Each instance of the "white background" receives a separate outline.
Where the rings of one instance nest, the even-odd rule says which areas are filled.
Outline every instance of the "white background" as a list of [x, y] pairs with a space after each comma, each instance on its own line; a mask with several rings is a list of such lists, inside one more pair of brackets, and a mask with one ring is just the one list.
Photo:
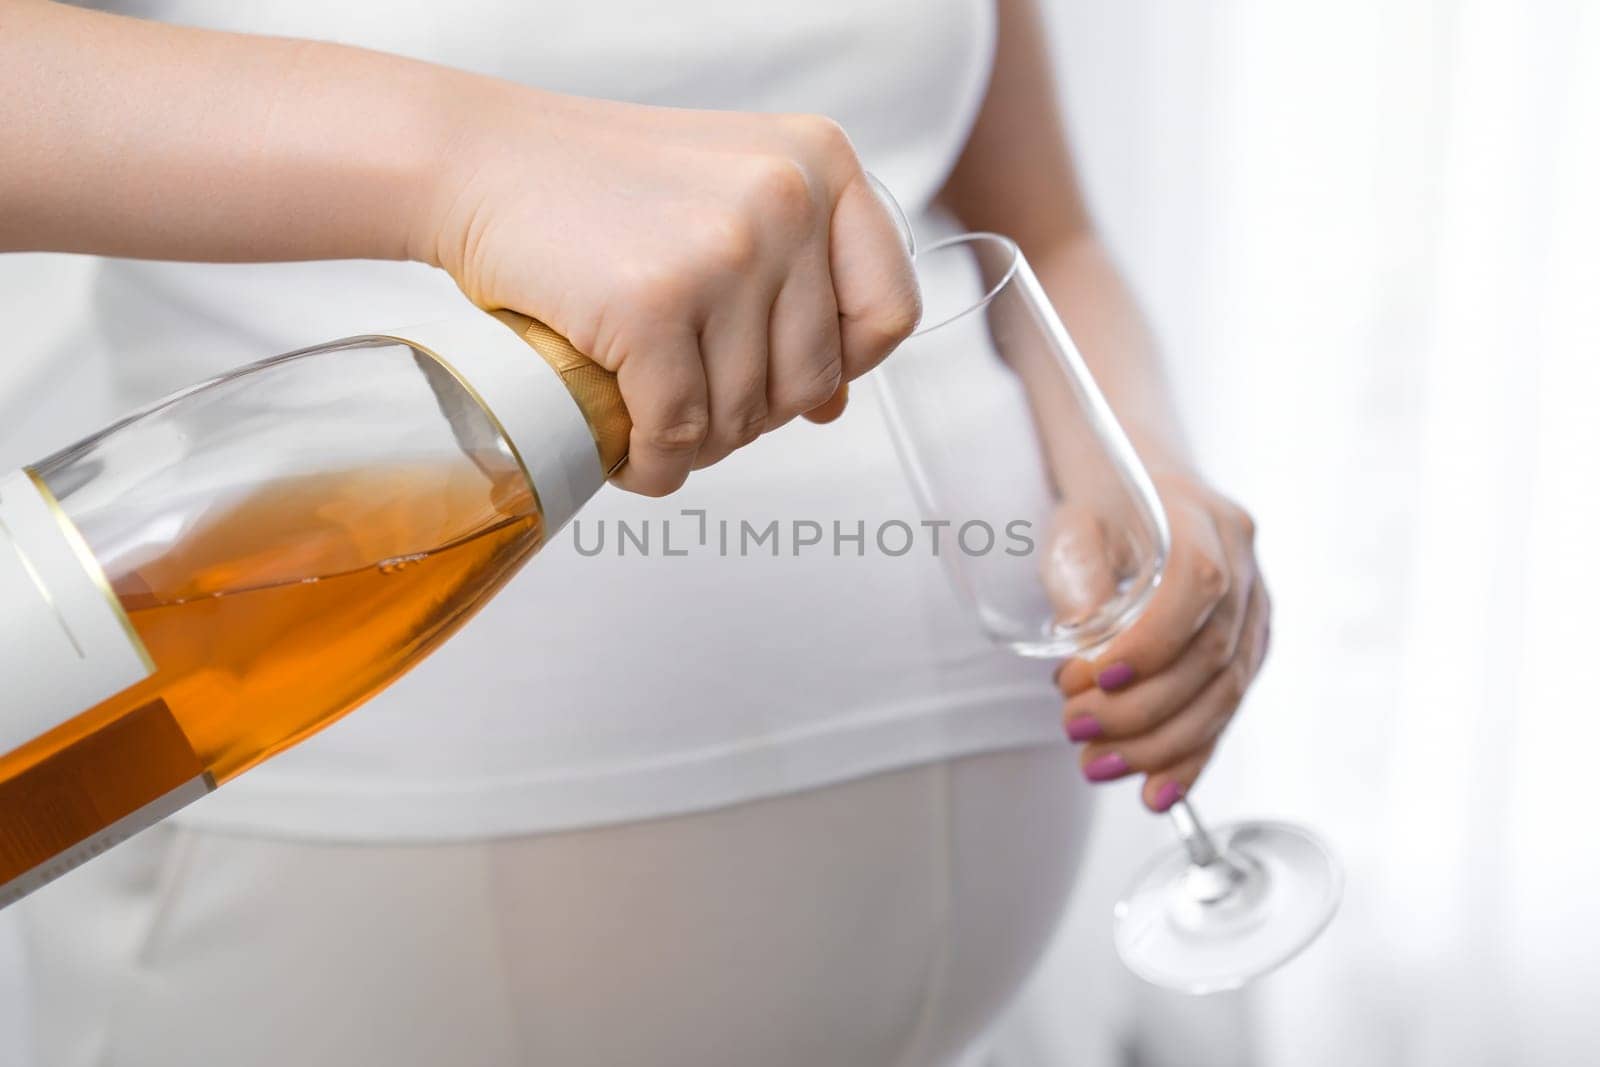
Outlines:
[[1131, 793], [1111, 800], [1070, 928], [1032, 994], [1021, 1035], [1053, 1063], [1388, 1065], [1592, 1064], [1600, 1061], [1600, 1025], [1591, 1014], [1600, 983], [1599, 849], [1589, 810], [1597, 744], [1593, 668], [1600, 580], [1600, 427], [1591, 410], [1600, 382], [1600, 208], [1600, 6], [1579, 2], [1355, 2], [1336, 5], [1168, 0], [1099, 4], [1056, 5], [1057, 45], [1079, 155], [1104, 229], [1154, 315], [1208, 469], [1256, 512], [1277, 609], [1272, 661], [1197, 798], [1208, 815], [1275, 814], [1316, 824], [1348, 864], [1348, 902], [1324, 941], [1299, 963], [1240, 998], [1189, 1005], [1106, 979], [1108, 904], [1147, 843]]
[[[1600, 1063], [1600, 1025], [1590, 1016], [1600, 981], [1600, 851], [1589, 812], [1600, 740], [1593, 681], [1600, 582], [1600, 423], [1590, 409], [1600, 390], [1600, 207], [1600, 5], [1571, 1], [1359, 0], [1327, 5], [1251, 0], [1075, 0], [1050, 5], [1074, 140], [1100, 223], [1152, 312], [1207, 469], [1256, 513], [1277, 610], [1272, 660], [1196, 800], [1208, 816], [1281, 815], [1320, 827], [1347, 862], [1348, 901], [1325, 940], [1295, 965], [1245, 994], [1196, 1002], [1146, 991], [1117, 968], [1110, 951], [1109, 906], [1126, 875], [1166, 835], [1126, 787], [1111, 788], [1072, 917], [1007, 1034], [1015, 1062], [1059, 1064], [1483, 1065]], [[55, 314], [69, 315], [81, 264], [51, 257], [0, 257], [0, 315], [10, 344], [0, 363], [0, 414], [28, 416], [3, 400], [38, 370], [29, 363]], [[26, 1002], [0, 959], [0, 1035], [18, 1033]]]

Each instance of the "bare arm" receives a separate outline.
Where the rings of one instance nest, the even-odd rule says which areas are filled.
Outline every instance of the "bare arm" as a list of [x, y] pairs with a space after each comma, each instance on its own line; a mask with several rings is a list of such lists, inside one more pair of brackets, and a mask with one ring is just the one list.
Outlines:
[[[1243, 510], [1205, 485], [1193, 469], [1165, 374], [1137, 305], [1091, 225], [1065, 138], [1046, 43], [1046, 31], [1034, 0], [999, 0], [1000, 24], [995, 74], [971, 139], [944, 192], [944, 199], [967, 226], [1011, 235], [1022, 247], [1158, 486], [1172, 529], [1173, 542], [1165, 579], [1142, 616], [1093, 662], [1070, 660], [1060, 674], [1068, 734], [1083, 743], [1083, 771], [1095, 781], [1145, 773], [1145, 803], [1162, 811], [1192, 787], [1265, 656], [1270, 606], [1253, 557], [1253, 525]], [[1047, 449], [1065, 447], [1051, 432], [1048, 401], [1035, 397]]]
[[622, 486], [655, 496], [679, 487], [692, 468], [707, 465], [801, 413], [838, 414], [844, 383], [871, 368], [911, 330], [918, 312], [914, 278], [894, 227], [874, 197], [845, 134], [823, 118], [654, 108], [567, 96], [401, 58], [337, 45], [181, 28], [31, 0], [0, 0], [0, 250], [57, 250], [141, 258], [262, 261], [326, 258], [409, 258], [443, 268], [479, 306], [511, 308], [543, 320], [617, 375], [634, 427]]
[[944, 199], [968, 228], [1002, 233], [1016, 240], [1069, 325], [1070, 332], [1148, 467], [1187, 466], [1187, 450], [1156, 346], [1135, 301], [1092, 225], [1067, 143], [1047, 46], [1047, 32], [1034, 0], [1001, 0], [995, 74], [969, 143], [943, 192]]
[[430, 174], [449, 139], [450, 111], [467, 75], [387, 55], [322, 43], [194, 30], [30, 0], [0, 2], [0, 250], [58, 250], [134, 257], [217, 261], [409, 257], [411, 220], [426, 216]]

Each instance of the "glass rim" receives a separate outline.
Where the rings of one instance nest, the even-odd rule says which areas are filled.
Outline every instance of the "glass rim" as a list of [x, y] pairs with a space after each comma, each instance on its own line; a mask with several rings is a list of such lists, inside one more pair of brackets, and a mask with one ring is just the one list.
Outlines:
[[1001, 234], [987, 231], [974, 231], [944, 238], [924, 248], [918, 249], [912, 258], [914, 263], [932, 254], [958, 246], [992, 243], [1000, 245], [1008, 256], [1010, 261], [1000, 276], [981, 298], [931, 324], [920, 324], [910, 337], [920, 337], [940, 329], [988, 306], [1015, 278], [1023, 259], [1020, 248], [1014, 240]]

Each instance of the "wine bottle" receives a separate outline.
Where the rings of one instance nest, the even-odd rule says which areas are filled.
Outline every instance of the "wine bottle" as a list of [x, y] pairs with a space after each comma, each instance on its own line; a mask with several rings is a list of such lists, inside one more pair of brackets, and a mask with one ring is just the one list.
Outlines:
[[457, 631], [625, 461], [630, 424], [613, 377], [539, 322], [506, 312], [470, 316], [389, 334], [354, 337], [271, 358], [182, 391], [0, 481], [0, 908], [340, 718], [385, 687]]

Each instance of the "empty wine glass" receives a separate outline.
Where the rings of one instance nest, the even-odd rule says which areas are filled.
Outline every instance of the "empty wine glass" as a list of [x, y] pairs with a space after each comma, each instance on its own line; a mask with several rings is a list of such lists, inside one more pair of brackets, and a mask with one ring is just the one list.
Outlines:
[[[1152, 483], [1020, 250], [1006, 237], [978, 232], [943, 240], [914, 254], [924, 305], [923, 325], [875, 374], [893, 437], [925, 516], [958, 531], [974, 525], [1028, 532], [1038, 551], [945, 552], [948, 572], [990, 639], [1022, 656], [1093, 658], [1140, 614], [1160, 583], [1170, 544], [1165, 516]], [[1120, 956], [1134, 972], [1152, 983], [1196, 995], [1235, 988], [1292, 958], [1315, 938], [1334, 915], [1342, 889], [1340, 869], [1329, 849], [1307, 830], [1277, 822], [1239, 822], [1207, 832], [1189, 803], [1181, 799], [1168, 813], [1182, 843], [1150, 861], [1115, 908], [1115, 939]], [[1047, 441], [1036, 432], [1036, 424], [1052, 427]]]

